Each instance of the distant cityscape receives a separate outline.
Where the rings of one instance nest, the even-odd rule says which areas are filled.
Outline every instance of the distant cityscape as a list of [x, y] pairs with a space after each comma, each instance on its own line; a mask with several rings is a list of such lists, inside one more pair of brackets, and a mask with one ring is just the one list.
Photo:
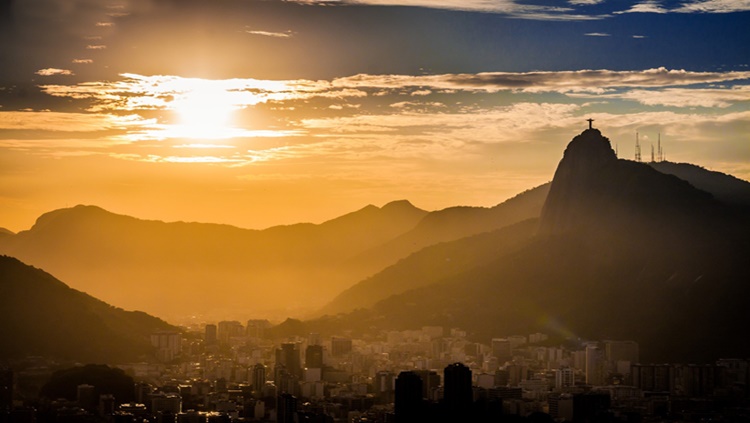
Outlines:
[[684, 421], [749, 421], [748, 390], [750, 360], [724, 358], [712, 363], [641, 363], [638, 343], [630, 340], [552, 339], [544, 332], [472, 342], [464, 329], [427, 326], [414, 330], [380, 332], [379, 336], [355, 337], [348, 333], [325, 337], [317, 334], [280, 340], [267, 338], [268, 320], [248, 320], [245, 325], [237, 321], [223, 321], [178, 332], [160, 332], [150, 335], [156, 361], [112, 365], [132, 378], [132, 398], [121, 399], [90, 382], [75, 385], [75, 398], [43, 398], [38, 394], [42, 386], [62, 364], [37, 356], [15, 362], [0, 372], [0, 422], [220, 423], [241, 422], [343, 422], [352, 423], [553, 421], [558, 422], [639, 422]]

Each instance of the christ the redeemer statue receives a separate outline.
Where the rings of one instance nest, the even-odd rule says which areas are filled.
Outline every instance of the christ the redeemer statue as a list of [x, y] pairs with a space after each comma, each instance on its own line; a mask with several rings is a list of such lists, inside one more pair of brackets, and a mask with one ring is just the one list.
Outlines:
[[594, 119], [590, 118], [588, 119], [587, 120], [589, 124], [589, 129], [593, 129], [592, 126], [592, 121], [593, 123]]

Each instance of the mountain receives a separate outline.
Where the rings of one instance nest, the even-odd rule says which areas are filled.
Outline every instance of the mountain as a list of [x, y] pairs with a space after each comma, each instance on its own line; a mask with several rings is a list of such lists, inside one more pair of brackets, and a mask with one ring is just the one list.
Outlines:
[[347, 261], [358, 254], [390, 240], [413, 228], [426, 213], [405, 201], [397, 201], [381, 207], [370, 206], [318, 225], [306, 224], [273, 227], [262, 231], [242, 229], [226, 225], [151, 221], [115, 214], [94, 206], [80, 206], [52, 211], [41, 216], [30, 230], [0, 238], [0, 253], [11, 255], [31, 264], [45, 269], [72, 283], [74, 287], [122, 307], [143, 310], [162, 317], [214, 313], [224, 319], [236, 312], [246, 318], [273, 310], [320, 306], [355, 281], [367, 276], [359, 267], [345, 265]]
[[686, 163], [660, 162], [652, 162], [648, 164], [655, 169], [663, 173], [674, 175], [688, 182], [695, 187], [702, 190], [710, 193], [716, 198], [724, 203], [746, 206], [750, 206], [750, 182], [739, 179], [731, 175], [725, 174], [720, 172], [710, 171], [702, 167]]
[[157, 330], [177, 330], [165, 322], [141, 312], [131, 312], [113, 307], [85, 293], [72, 289], [46, 272], [27, 265], [12, 257], [0, 256], [0, 341], [0, 357], [5, 359], [39, 355], [75, 361], [109, 363], [145, 360], [152, 352], [149, 335]]
[[[426, 247], [500, 229], [528, 219], [539, 217], [549, 189], [550, 184], [547, 183], [521, 193], [493, 207], [477, 207], [459, 206], [431, 212], [424, 216], [415, 227], [390, 241], [364, 252], [353, 259], [350, 264], [364, 268], [374, 273]], [[365, 305], [358, 303], [343, 308], [352, 308]], [[344, 310], [340, 307], [335, 306], [327, 310]]]
[[[418, 272], [411, 275], [417, 288], [386, 298], [370, 308], [345, 315], [329, 316], [305, 323], [307, 330], [323, 332], [329, 328], [358, 330], [418, 328], [426, 324], [465, 328], [476, 340], [541, 331], [555, 336], [591, 339], [631, 339], [639, 342], [644, 360], [714, 360], [720, 356], [747, 356], [750, 352], [750, 340], [740, 336], [750, 323], [750, 314], [745, 305], [750, 289], [750, 268], [746, 263], [750, 250], [750, 216], [745, 208], [729, 204], [673, 175], [662, 173], [646, 164], [617, 159], [607, 138], [594, 128], [581, 133], [570, 142], [557, 169], [539, 220], [539, 231], [530, 239], [498, 251], [493, 258], [435, 282], [433, 277], [422, 278]], [[407, 272], [408, 261], [402, 261], [389, 272]]]
[[538, 219], [530, 219], [493, 231], [463, 238], [457, 241], [440, 243], [427, 247], [345, 290], [321, 310], [320, 314], [335, 314], [350, 311], [359, 308], [368, 308], [391, 296], [403, 293], [413, 289], [431, 285], [489, 262], [499, 256], [516, 249], [528, 242], [536, 232], [538, 227]]

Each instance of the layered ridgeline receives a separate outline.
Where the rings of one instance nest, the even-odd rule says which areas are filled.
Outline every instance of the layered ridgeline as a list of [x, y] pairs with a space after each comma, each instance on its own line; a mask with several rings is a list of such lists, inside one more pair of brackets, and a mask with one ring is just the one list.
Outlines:
[[5, 359], [38, 355], [73, 361], [107, 363], [147, 360], [154, 357], [149, 336], [154, 332], [176, 329], [165, 322], [141, 312], [129, 312], [109, 305], [82, 292], [72, 289], [46, 272], [27, 265], [14, 258], [0, 255], [0, 358]]
[[396, 201], [381, 207], [370, 206], [321, 224], [302, 224], [274, 227], [264, 230], [250, 230], [224, 225], [194, 223], [149, 221], [111, 213], [95, 206], [78, 206], [54, 211], [41, 216], [30, 230], [0, 236], [0, 253], [11, 255], [51, 272], [79, 289], [120, 307], [142, 310], [166, 318], [205, 313], [216, 319], [272, 316], [281, 309], [284, 317], [297, 314], [304, 309], [317, 309], [353, 284], [423, 247], [506, 226], [539, 214], [546, 194], [546, 186], [526, 193], [492, 208], [470, 207], [454, 208], [429, 213], [415, 207], [406, 201]]
[[[571, 140], [558, 167], [534, 235], [527, 229], [512, 233], [509, 228], [483, 236], [469, 238], [419, 252], [388, 270], [391, 274], [410, 276], [417, 288], [388, 297], [367, 310], [306, 322], [305, 330], [322, 331], [347, 327], [360, 331], [374, 326], [380, 328], [412, 328], [430, 324], [465, 328], [480, 339], [539, 331], [556, 335], [600, 339], [632, 339], [640, 342], [646, 359], [714, 359], [721, 355], [750, 355], [750, 340], [738, 335], [750, 325], [750, 313], [744, 303], [750, 291], [750, 267], [745, 263], [750, 254], [750, 215], [747, 208], [720, 199], [675, 176], [659, 172], [647, 164], [617, 159], [608, 139], [595, 129], [590, 129]], [[484, 257], [476, 266], [453, 273], [446, 271], [446, 250], [484, 251], [489, 236], [495, 236], [496, 253]], [[437, 269], [423, 277], [418, 265], [432, 262]]]

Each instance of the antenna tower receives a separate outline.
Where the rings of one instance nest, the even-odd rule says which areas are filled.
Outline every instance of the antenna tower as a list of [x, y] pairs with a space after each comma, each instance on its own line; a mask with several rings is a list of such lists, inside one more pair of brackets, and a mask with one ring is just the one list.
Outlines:
[[641, 147], [639, 141], [639, 137], [638, 132], [636, 132], [636, 136], [635, 153], [635, 161], [637, 162], [641, 162]]
[[651, 162], [655, 162], [655, 152], [653, 144], [651, 144]]
[[663, 151], [661, 145], [660, 138], [660, 134], [659, 132], [658, 138], [657, 157], [657, 161], [661, 162], [662, 161], [664, 160]]

